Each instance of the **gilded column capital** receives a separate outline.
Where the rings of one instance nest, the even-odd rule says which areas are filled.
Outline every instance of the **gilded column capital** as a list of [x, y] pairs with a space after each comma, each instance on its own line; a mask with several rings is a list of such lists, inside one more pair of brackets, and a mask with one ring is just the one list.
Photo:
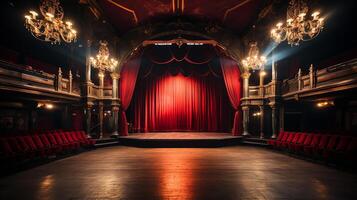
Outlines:
[[120, 74], [115, 72], [111, 73], [112, 80], [113, 79], [120, 79]]
[[252, 73], [250, 73], [247, 71], [246, 71], [242, 73], [241, 76], [243, 79], [249, 79], [249, 78], [251, 74]]

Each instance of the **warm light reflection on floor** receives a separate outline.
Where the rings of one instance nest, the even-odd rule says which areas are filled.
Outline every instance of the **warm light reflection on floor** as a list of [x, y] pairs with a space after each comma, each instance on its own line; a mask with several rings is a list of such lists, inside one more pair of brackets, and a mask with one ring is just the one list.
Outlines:
[[48, 175], [44, 177], [43, 178], [40, 182], [39, 193], [39, 197], [42, 199], [52, 199], [51, 195], [53, 194], [53, 191], [52, 191], [55, 184], [55, 179], [53, 175]]
[[159, 179], [160, 181], [159, 192], [162, 199], [183, 199], [187, 200], [194, 199], [193, 193], [194, 191], [194, 185], [195, 173], [193, 169], [195, 169], [197, 164], [196, 160], [194, 158], [194, 154], [181, 153], [176, 153], [174, 154], [162, 154], [158, 157], [157, 161], [158, 166], [161, 170], [159, 172]]

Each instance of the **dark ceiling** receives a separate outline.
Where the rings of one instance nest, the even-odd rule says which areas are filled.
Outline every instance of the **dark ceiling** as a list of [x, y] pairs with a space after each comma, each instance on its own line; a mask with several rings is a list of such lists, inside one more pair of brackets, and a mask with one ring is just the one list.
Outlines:
[[138, 25], [148, 23], [152, 23], [172, 17], [179, 16], [187, 17], [199, 20], [208, 21], [221, 24], [235, 32], [240, 33], [252, 24], [257, 19], [259, 12], [266, 1], [258, 0], [212, 0], [208, 1], [198, 0], [97, 0], [98, 5], [103, 12], [109, 23], [113, 24], [116, 29], [119, 33], [124, 33]]

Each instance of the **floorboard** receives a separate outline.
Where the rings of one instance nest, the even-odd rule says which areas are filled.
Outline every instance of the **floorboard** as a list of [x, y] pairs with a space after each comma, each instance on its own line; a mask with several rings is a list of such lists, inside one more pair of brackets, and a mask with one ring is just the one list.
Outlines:
[[74, 200], [81, 199], [122, 199], [129, 200], [170, 199], [201, 200], [217, 199], [221, 200], [256, 199], [357, 199], [357, 178], [356, 174], [352, 174], [317, 164], [298, 159], [262, 148], [247, 146], [240, 146], [216, 148], [139, 148], [119, 146], [114, 146], [87, 152], [4, 177], [0, 178], [0, 199], [70, 199]]

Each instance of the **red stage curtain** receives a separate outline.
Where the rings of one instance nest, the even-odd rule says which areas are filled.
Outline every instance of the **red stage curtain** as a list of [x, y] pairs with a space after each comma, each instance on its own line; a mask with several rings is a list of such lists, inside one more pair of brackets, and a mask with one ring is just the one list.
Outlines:
[[140, 66], [140, 59], [134, 58], [129, 61], [125, 64], [123, 66], [121, 73], [121, 77], [119, 83], [119, 97], [121, 100], [121, 105], [120, 126], [120, 135], [124, 136], [128, 135], [128, 129], [127, 120], [125, 112], [130, 104], [135, 87], [136, 82], [138, 73]]
[[[216, 77], [210, 71], [208, 75], [202, 76], [194, 73], [189, 76], [185, 76], [181, 73], [174, 75], [167, 71], [161, 74], [153, 74], [138, 80], [133, 99], [129, 110], [128, 115], [133, 123], [133, 129], [137, 132], [166, 131], [201, 131], [224, 132], [229, 132], [232, 126], [233, 110], [230, 104], [222, 77]], [[199, 66], [207, 70], [208, 66]]]
[[235, 110], [234, 122], [233, 125], [232, 134], [235, 135], [240, 135], [241, 131], [240, 129], [241, 127], [240, 123], [241, 119], [241, 115], [239, 109], [241, 94], [241, 89], [240, 72], [239, 68], [236, 62], [228, 58], [221, 58], [221, 67], [224, 80], [227, 90], [228, 95], [232, 106]]

